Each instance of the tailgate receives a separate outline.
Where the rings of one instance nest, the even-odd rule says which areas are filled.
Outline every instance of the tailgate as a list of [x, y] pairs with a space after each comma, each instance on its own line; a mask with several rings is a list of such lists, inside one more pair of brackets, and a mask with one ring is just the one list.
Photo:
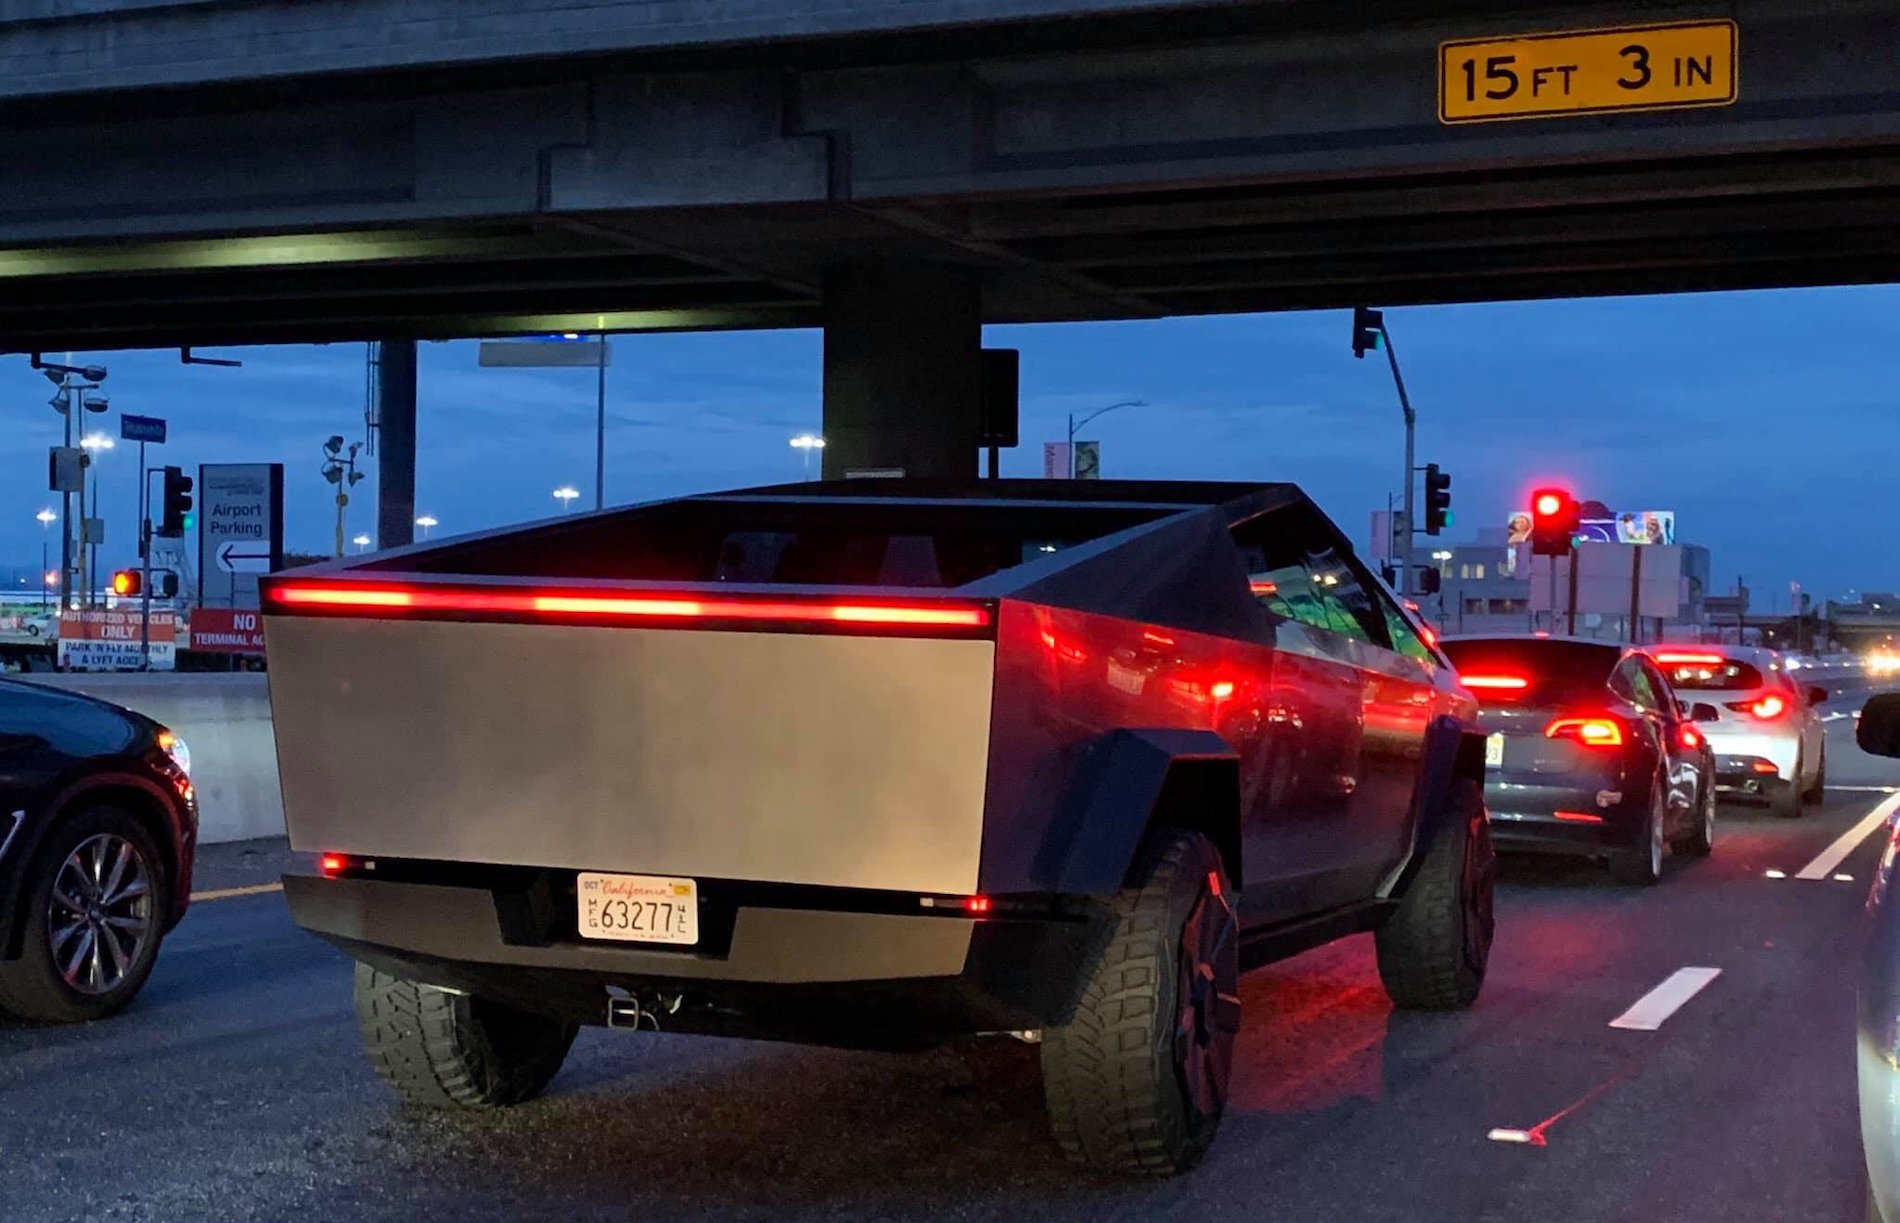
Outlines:
[[988, 757], [994, 642], [968, 632], [947, 637], [907, 636], [878, 625], [867, 632], [775, 631], [751, 623], [707, 629], [644, 616], [635, 624], [516, 622], [352, 608], [348, 614], [284, 614], [275, 586], [267, 595], [269, 673], [288, 831], [298, 851], [946, 893], [976, 891]]

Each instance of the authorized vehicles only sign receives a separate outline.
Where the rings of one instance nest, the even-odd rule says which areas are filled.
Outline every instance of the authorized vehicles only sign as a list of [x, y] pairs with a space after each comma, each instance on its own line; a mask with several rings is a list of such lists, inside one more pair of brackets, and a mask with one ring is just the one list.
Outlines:
[[[63, 668], [75, 670], [141, 670], [141, 616], [137, 610], [114, 610], [67, 611], [58, 621], [58, 661]], [[149, 622], [149, 669], [172, 670], [175, 666], [177, 648], [183, 635], [177, 618], [169, 611], [153, 611]]]

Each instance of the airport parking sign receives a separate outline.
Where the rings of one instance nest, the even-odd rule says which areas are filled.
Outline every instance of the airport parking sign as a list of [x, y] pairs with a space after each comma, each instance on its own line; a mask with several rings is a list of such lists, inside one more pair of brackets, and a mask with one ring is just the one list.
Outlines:
[[282, 567], [283, 464], [216, 464], [201, 466], [197, 483], [199, 603], [213, 607], [255, 607], [259, 605], [257, 577]]

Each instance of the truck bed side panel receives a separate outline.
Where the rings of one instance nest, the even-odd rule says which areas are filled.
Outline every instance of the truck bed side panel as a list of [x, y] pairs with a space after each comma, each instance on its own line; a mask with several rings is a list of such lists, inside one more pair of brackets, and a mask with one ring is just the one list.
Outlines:
[[287, 823], [293, 847], [305, 851], [942, 893], [975, 892], [981, 851], [995, 646], [987, 641], [806, 634], [270, 616], [266, 626]]

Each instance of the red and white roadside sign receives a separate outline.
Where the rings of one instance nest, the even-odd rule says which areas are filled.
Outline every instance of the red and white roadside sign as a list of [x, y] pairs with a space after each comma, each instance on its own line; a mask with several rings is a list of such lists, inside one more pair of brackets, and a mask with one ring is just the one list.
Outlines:
[[189, 627], [189, 644], [194, 651], [256, 654], [264, 654], [264, 641], [260, 612], [254, 609], [211, 608], [202, 607], [192, 610]]
[[[137, 670], [141, 668], [141, 616], [137, 610], [88, 610], [67, 612], [58, 619], [58, 661], [63, 668], [74, 670]], [[154, 611], [150, 616], [148, 669], [169, 670], [175, 669], [176, 651], [184, 635], [178, 618], [169, 611]]]

